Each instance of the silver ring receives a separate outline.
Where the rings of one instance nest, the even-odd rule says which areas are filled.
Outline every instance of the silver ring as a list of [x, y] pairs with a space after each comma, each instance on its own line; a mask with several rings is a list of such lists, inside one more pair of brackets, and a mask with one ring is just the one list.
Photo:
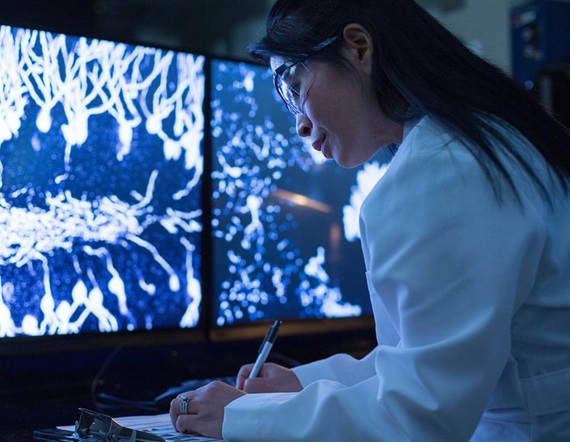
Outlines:
[[183, 414], [187, 414], [188, 412], [188, 402], [189, 402], [188, 398], [184, 395], [180, 397], [180, 413]]

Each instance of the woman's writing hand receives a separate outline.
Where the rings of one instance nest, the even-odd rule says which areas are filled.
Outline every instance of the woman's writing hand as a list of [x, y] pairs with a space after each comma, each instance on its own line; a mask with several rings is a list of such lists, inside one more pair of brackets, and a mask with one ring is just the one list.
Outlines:
[[292, 370], [273, 363], [264, 363], [258, 376], [249, 380], [249, 376], [254, 364], [248, 364], [241, 367], [237, 377], [237, 388], [248, 393], [294, 392], [302, 391], [302, 386], [299, 380]]

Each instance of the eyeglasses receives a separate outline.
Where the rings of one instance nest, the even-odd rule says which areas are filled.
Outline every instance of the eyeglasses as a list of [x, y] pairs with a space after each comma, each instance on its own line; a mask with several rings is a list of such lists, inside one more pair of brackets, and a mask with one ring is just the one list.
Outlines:
[[[322, 42], [314, 47], [310, 53], [291, 60], [284, 63], [275, 70], [273, 78], [274, 82], [274, 86], [290, 112], [297, 116], [302, 114], [302, 108], [306, 97], [310, 89], [314, 82], [314, 77], [304, 62], [309, 58], [333, 43], [339, 37], [335, 36]], [[304, 85], [305, 92], [303, 99], [301, 99], [301, 85]]]

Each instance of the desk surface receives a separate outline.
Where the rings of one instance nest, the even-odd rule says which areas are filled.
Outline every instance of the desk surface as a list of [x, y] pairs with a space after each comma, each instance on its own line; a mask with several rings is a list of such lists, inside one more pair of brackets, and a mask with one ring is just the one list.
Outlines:
[[[151, 348], [126, 348], [120, 351], [100, 350], [79, 355], [58, 355], [33, 358], [16, 358], [0, 362], [0, 442], [33, 441], [33, 430], [54, 427], [60, 425], [73, 424], [80, 414], [78, 408], [83, 407], [103, 412], [112, 416], [136, 415], [147, 414], [138, 409], [121, 408], [115, 412], [99, 409], [96, 403], [99, 394], [103, 393], [135, 401], [145, 401], [152, 400], [168, 388], [185, 380], [235, 375], [241, 365], [254, 359], [259, 347], [258, 340], [239, 342], [188, 344], [184, 346]], [[375, 346], [374, 331], [356, 334], [353, 339], [346, 336], [322, 335], [303, 340], [279, 338], [269, 360], [287, 366], [293, 360], [304, 363], [340, 352], [346, 352], [360, 358]]]
[[1, 408], [0, 429], [0, 441], [7, 442], [33, 441], [33, 430], [41, 428], [49, 428], [66, 423], [73, 423], [79, 415], [78, 406], [84, 406], [85, 401], [89, 400], [87, 396], [84, 397], [71, 395], [68, 397], [61, 397], [45, 398], [39, 397], [32, 399], [13, 400], [9, 404], [8, 401], [3, 401]]

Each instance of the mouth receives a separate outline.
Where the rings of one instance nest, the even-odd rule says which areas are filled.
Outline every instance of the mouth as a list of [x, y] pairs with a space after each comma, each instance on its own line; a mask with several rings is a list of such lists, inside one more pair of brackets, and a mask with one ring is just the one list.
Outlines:
[[317, 151], [322, 152], [322, 151], [324, 147], [325, 136], [322, 136], [322, 137], [312, 143], [312, 145], [313, 149]]

